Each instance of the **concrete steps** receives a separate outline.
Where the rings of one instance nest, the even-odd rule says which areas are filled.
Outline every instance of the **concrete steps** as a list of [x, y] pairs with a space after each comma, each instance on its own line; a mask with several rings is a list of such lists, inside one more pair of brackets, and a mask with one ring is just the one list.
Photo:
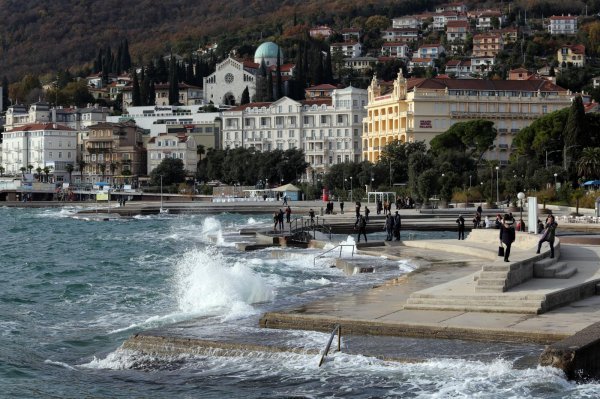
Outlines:
[[546, 258], [541, 260], [534, 263], [534, 277], [539, 278], [559, 278], [566, 279], [571, 277], [577, 273], [577, 268], [569, 266], [566, 262], [558, 262], [556, 258]]
[[495, 294], [491, 290], [489, 294], [461, 295], [429, 294], [416, 292], [411, 295], [404, 306], [404, 309], [411, 310], [433, 310], [475, 312], [510, 313], [527, 314], [537, 314], [541, 313], [543, 303], [545, 299], [545, 295], [521, 295]]

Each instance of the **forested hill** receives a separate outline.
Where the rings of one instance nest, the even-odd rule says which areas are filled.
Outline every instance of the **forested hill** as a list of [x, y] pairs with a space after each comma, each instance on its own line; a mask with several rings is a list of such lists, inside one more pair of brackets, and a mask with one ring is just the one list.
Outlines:
[[255, 40], [277, 34], [293, 24], [295, 14], [297, 22], [325, 22], [343, 18], [351, 19], [360, 15], [420, 10], [441, 2], [432, 0], [248, 0], [145, 0], [133, 1], [111, 0], [96, 1], [88, 0], [0, 0], [0, 75], [7, 75], [10, 80], [18, 79], [29, 71], [38, 74], [55, 71], [60, 68], [77, 67], [94, 60], [99, 49], [109, 45], [117, 45], [122, 39], [128, 39], [134, 63], [138, 63], [152, 56], [166, 51], [185, 52], [198, 48], [199, 43], [229, 33], [233, 39], [237, 38]]

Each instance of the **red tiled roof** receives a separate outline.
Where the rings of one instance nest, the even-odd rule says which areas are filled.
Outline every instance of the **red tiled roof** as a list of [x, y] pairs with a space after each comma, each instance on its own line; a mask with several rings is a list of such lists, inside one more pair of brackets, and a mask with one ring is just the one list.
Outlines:
[[441, 44], [423, 44], [423, 45], [419, 47], [422, 48], [434, 48], [434, 47], [436, 48], [441, 47]]
[[414, 63], [420, 62], [421, 63], [428, 63], [433, 61], [433, 59], [431, 58], [413, 58], [411, 61]]
[[525, 91], [534, 92], [541, 91], [545, 92], [550, 91], [565, 92], [565, 89], [546, 80], [539, 79], [525, 80], [494, 80], [472, 79], [461, 79], [457, 80], [451, 79], [424, 79], [420, 82], [415, 84], [413, 87], [433, 89], [456, 89], [502, 91], [508, 90], [511, 91]]
[[50, 130], [71, 131], [75, 131], [75, 129], [70, 128], [66, 126], [53, 123], [37, 124], [29, 124], [22, 126], [16, 127], [10, 130], [11, 132], [18, 131], [33, 131]]
[[345, 33], [352, 33], [356, 32], [358, 33], [362, 30], [359, 28], [345, 28], [340, 32]]
[[446, 26], [449, 28], [467, 27], [469, 26], [468, 22], [465, 20], [457, 20], [453, 21], [448, 21]]
[[582, 55], [586, 54], [585, 53], [585, 46], [580, 44], [575, 44], [577, 45], [570, 45], [562, 46], [571, 49], [572, 53]]
[[554, 16], [550, 17], [550, 20], [568, 20], [577, 19], [577, 17], [575, 16], [567, 16], [561, 15], [563, 16]]
[[332, 105], [332, 99], [330, 98], [319, 98], [315, 99], [308, 99], [300, 101], [301, 104], [310, 106], [315, 105], [324, 105], [322, 104], [328, 105]]
[[336, 86], [329, 84], [321, 84], [319, 85], [310, 87], [306, 89], [307, 91], [322, 90], [333, 90], [337, 88]]

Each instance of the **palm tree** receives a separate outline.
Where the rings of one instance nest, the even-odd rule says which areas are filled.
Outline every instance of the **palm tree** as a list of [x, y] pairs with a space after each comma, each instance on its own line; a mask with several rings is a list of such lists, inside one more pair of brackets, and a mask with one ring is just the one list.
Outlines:
[[201, 160], [203, 155], [206, 153], [204, 145], [198, 145], [197, 148], [197, 153], [199, 156], [199, 160]]
[[83, 182], [83, 172], [87, 164], [83, 158], [82, 156], [81, 158], [79, 158], [77, 162], [81, 178], [81, 182]]
[[102, 163], [103, 164], [99, 164], [99, 168], [102, 176], [102, 181], [104, 181], [105, 174], [106, 170], [106, 164]]
[[68, 172], [69, 176], [69, 183], [72, 183], [72, 173], [74, 169], [74, 165], [70, 163], [65, 166], [65, 170]]
[[21, 167], [20, 170], [22, 173], [23, 181], [25, 178], [25, 176], [24, 175], [27, 170], [27, 168], [25, 167]]
[[585, 176], [589, 178], [594, 179], [600, 177], [600, 147], [587, 147], [584, 148], [578, 161], [577, 162], [577, 167], [578, 175], [581, 177]]
[[45, 180], [47, 182], [49, 182], [49, 175], [51, 168], [52, 167], [46, 166], [43, 169], [43, 171], [46, 177]]
[[31, 174], [32, 168], [33, 170], [33, 165], [29, 164], [28, 166], [27, 164], [27, 169], [29, 174]]
[[42, 169], [39, 165], [36, 169], [38, 180], [40, 183], [41, 181], [41, 177]]
[[5, 173], [5, 168], [2, 166], [0, 166], [0, 177], [3, 176], [4, 171]]
[[119, 163], [117, 162], [112, 161], [109, 165], [109, 168], [114, 181], [114, 179], [115, 171], [117, 170]]

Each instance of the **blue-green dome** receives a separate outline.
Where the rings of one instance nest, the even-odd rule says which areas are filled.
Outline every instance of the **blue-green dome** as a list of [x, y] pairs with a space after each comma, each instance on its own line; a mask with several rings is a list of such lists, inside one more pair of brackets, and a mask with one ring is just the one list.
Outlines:
[[265, 42], [260, 45], [257, 49], [254, 56], [254, 62], [260, 64], [264, 60], [265, 64], [268, 66], [277, 64], [277, 60], [278, 52], [282, 63], [283, 63], [283, 53], [280, 49], [278, 45], [272, 42]]

